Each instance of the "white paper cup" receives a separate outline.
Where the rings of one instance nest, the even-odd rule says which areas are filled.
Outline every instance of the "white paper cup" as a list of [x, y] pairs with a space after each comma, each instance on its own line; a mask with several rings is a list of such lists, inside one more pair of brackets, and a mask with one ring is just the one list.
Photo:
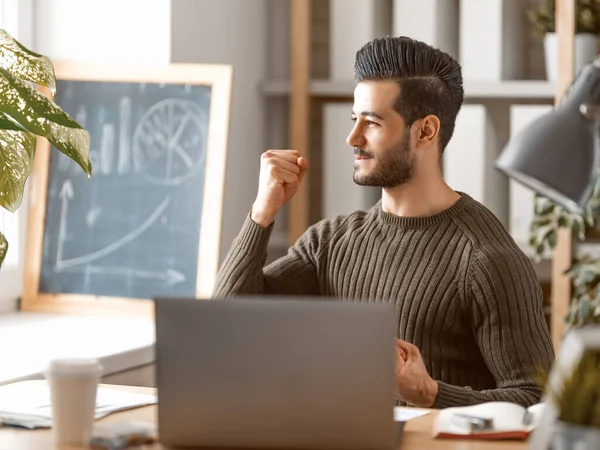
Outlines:
[[97, 359], [60, 359], [51, 361], [46, 371], [46, 376], [50, 389], [52, 420], [52, 427], [57, 444], [88, 445], [93, 430], [97, 388], [102, 371], [102, 367]]

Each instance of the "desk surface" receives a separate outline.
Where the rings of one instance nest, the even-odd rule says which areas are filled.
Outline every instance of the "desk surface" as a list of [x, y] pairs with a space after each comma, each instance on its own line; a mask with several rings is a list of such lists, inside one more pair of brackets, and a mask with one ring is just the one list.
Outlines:
[[[458, 450], [514, 450], [526, 448], [526, 441], [490, 441], [444, 440], [434, 440], [431, 436], [432, 423], [436, 413], [433, 410], [430, 414], [407, 422], [405, 429], [401, 450], [412, 449], [422, 449], [435, 450], [439, 449]], [[0, 449], [39, 450], [51, 449], [56, 450], [77, 450], [77, 447], [65, 446], [59, 447], [55, 445], [51, 430], [37, 430], [33, 431], [0, 427]], [[115, 413], [97, 421], [97, 423], [104, 423], [124, 421], [140, 421], [156, 424], [156, 405]], [[156, 394], [155, 389], [148, 388], [110, 386], [143, 393]], [[146, 450], [167, 450], [164, 446], [158, 445], [142, 447]]]

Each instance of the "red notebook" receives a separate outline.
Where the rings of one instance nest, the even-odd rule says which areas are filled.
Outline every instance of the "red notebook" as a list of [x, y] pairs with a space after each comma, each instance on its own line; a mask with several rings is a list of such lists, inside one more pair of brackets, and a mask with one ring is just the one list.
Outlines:
[[435, 420], [433, 430], [433, 438], [446, 439], [486, 439], [490, 440], [511, 439], [526, 439], [535, 428], [542, 415], [544, 404], [540, 403], [527, 408], [514, 403], [506, 402], [490, 402], [471, 406], [447, 408], [440, 411]]

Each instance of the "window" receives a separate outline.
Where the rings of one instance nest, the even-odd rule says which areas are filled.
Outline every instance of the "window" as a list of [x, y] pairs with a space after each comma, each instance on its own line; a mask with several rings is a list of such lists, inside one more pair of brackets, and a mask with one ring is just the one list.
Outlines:
[[20, 249], [19, 242], [19, 222], [20, 216], [19, 211], [12, 213], [0, 207], [0, 230], [6, 237], [9, 243], [9, 248], [6, 257], [2, 266], [2, 271], [14, 269], [18, 266], [19, 262]]
[[[0, 207], [0, 230], [6, 237], [9, 242], [9, 250], [1, 270], [5, 271], [17, 268], [19, 261], [19, 212], [11, 213]], [[18, 30], [18, 7], [17, 0], [0, 0], [0, 27], [8, 32], [12, 35]]]
[[[16, 300], [21, 294], [22, 290], [23, 258], [23, 248], [26, 230], [27, 208], [28, 202], [25, 194], [21, 207], [14, 213], [9, 212], [0, 207], [0, 231], [5, 235], [9, 242], [8, 254], [0, 271], [0, 311], [15, 309]], [[5, 30], [27, 47], [31, 47], [32, 43], [33, 18], [32, 9], [33, 0], [0, 0], [0, 28]]]

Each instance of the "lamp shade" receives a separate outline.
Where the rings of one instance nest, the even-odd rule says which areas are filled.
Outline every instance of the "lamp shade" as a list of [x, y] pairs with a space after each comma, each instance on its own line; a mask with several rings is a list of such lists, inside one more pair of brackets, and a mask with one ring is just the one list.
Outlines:
[[597, 176], [600, 152], [598, 128], [600, 124], [600, 62], [596, 60], [583, 68], [558, 107], [551, 112], [543, 116], [519, 133], [509, 142], [496, 162], [496, 167], [508, 176], [571, 212], [582, 214], [592, 193]]

